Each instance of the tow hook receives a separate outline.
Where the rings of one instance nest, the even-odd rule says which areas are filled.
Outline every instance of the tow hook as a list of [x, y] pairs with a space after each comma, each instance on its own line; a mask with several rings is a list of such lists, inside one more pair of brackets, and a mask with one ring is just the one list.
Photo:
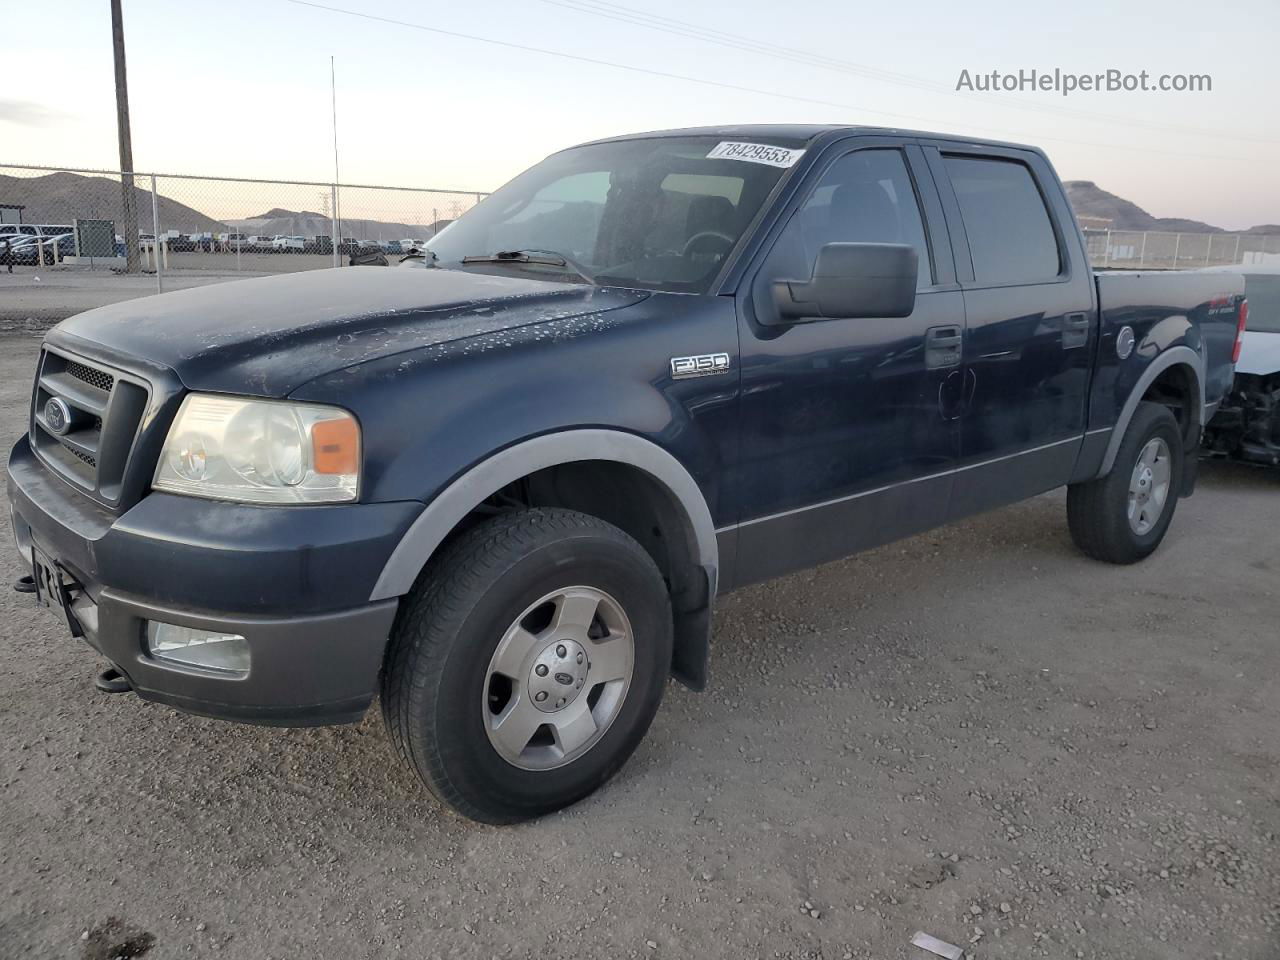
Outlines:
[[105, 693], [113, 694], [130, 692], [132, 688], [130, 681], [113, 666], [102, 671], [95, 677], [94, 684], [97, 689]]
[[19, 578], [13, 585], [13, 589], [20, 593], [34, 593], [36, 588], [33, 576], [26, 575]]

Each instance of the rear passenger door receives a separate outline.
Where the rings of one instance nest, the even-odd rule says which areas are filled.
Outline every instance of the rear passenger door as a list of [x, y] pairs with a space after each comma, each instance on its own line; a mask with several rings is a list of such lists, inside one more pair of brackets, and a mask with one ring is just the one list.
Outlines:
[[951, 512], [957, 517], [1013, 502], [1067, 483], [1083, 437], [1096, 319], [1096, 294], [1075, 224], [1051, 167], [1038, 152], [935, 141], [925, 147], [947, 214], [968, 321], [963, 351], [966, 401], [961, 421], [960, 451]]

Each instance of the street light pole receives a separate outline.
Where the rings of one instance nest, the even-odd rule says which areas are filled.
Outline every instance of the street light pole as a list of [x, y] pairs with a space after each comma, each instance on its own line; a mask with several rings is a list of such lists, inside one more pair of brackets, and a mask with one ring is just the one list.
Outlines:
[[122, 199], [122, 229], [126, 250], [126, 268], [128, 273], [138, 273], [140, 268], [137, 204], [133, 175], [133, 162], [128, 101], [125, 50], [122, 19], [121, 0], [111, 0], [111, 8], [116, 96]]

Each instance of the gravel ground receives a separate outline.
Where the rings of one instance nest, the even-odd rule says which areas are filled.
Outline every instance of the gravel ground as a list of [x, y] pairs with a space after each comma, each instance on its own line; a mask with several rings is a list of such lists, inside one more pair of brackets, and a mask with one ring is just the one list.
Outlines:
[[[154, 294], [158, 290], [155, 274], [125, 275], [102, 269], [93, 270], [79, 265], [60, 265], [56, 267], [15, 266], [11, 274], [0, 269], [0, 330], [47, 328], [50, 323], [96, 307]], [[164, 291], [169, 291], [246, 278], [332, 267], [332, 256], [309, 255], [243, 254], [238, 269], [234, 254], [193, 253], [172, 254], [170, 269], [163, 274]], [[397, 256], [390, 256], [390, 262], [397, 263]]]
[[[400, 766], [376, 718], [352, 727], [288, 731], [227, 725], [92, 689], [96, 658], [21, 594], [0, 596], [0, 957], [79, 958], [216, 956], [225, 958], [536, 957], [927, 958], [907, 941], [920, 929], [988, 958], [1280, 958], [1280, 912], [1277, 649], [1280, 473], [1214, 463], [1155, 558], [1127, 569], [1085, 561], [1068, 541], [1060, 493], [725, 598], [718, 613], [711, 693], [695, 695], [673, 685], [649, 738], [614, 782], [572, 810], [520, 828], [484, 828], [446, 814]], [[23, 428], [36, 339], [0, 340], [0, 437], [7, 445]], [[22, 569], [8, 550], [0, 574], [12, 580]]]

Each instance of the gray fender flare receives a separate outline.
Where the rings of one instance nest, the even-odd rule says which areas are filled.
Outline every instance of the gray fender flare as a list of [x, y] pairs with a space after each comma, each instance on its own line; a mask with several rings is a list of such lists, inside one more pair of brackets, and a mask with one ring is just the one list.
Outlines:
[[1158, 376], [1171, 367], [1181, 364], [1189, 367], [1193, 373], [1199, 395], [1199, 412], [1201, 428], [1206, 421], [1205, 410], [1205, 383], [1203, 358], [1189, 346], [1179, 345], [1167, 349], [1156, 357], [1143, 372], [1129, 394], [1113, 429], [1102, 464], [1096, 476], [1101, 477], [1109, 474], [1113, 467], [1121, 442], [1143, 396]]
[[480, 462], [450, 484], [430, 502], [406, 532], [387, 561], [373, 589], [370, 601], [389, 599], [408, 593], [422, 568], [454, 527], [484, 500], [508, 484], [538, 470], [566, 463], [591, 460], [623, 463], [642, 470], [664, 486], [677, 503], [681, 505], [698, 551], [697, 561], [710, 578], [710, 596], [715, 597], [719, 550], [709, 508], [696, 482], [682, 464], [659, 446], [634, 434], [604, 429], [581, 429], [548, 434], [517, 443]]

